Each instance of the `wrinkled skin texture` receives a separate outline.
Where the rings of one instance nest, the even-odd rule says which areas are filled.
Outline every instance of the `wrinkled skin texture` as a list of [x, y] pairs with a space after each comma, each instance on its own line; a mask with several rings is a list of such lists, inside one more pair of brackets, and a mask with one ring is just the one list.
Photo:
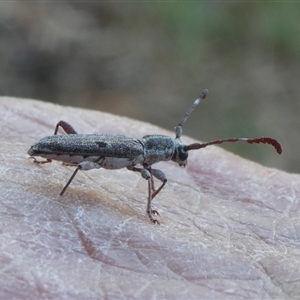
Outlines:
[[[138, 138], [148, 134], [175, 134], [144, 123], [103, 113], [54, 105], [37, 101], [8, 98], [0, 98], [1, 129], [0, 206], [0, 270], [0, 298], [37, 299], [43, 298], [76, 299], [122, 298], [141, 299], [218, 299], [299, 298], [300, 292], [300, 240], [300, 209], [299, 205], [300, 187], [300, 176], [289, 174], [248, 161], [216, 147], [212, 147], [192, 152], [189, 157], [189, 165], [184, 169], [171, 162], [154, 165], [167, 175], [168, 181], [165, 187], [153, 202], [153, 207], [160, 212], [160, 226], [151, 224], [146, 215], [147, 182], [136, 173], [124, 169], [113, 171], [101, 169], [78, 173], [63, 197], [58, 195], [74, 170], [57, 162], [38, 166], [29, 161], [26, 154], [30, 146], [44, 136], [52, 135], [56, 124], [61, 119], [70, 122], [79, 133], [107, 133], [122, 134]], [[256, 147], [263, 147], [272, 155], [277, 155], [270, 145], [252, 146], [254, 152]], [[190, 143], [195, 141], [183, 136], [183, 142]]]

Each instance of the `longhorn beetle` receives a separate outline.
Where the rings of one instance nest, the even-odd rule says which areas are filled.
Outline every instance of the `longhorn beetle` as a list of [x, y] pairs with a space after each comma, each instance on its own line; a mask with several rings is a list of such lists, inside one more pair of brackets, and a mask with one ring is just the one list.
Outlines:
[[[203, 99], [208, 95], [208, 89], [204, 90], [187, 111], [181, 120], [175, 128], [175, 138], [163, 135], [147, 135], [139, 139], [128, 137], [122, 135], [104, 134], [78, 134], [72, 126], [64, 121], [60, 121], [56, 126], [53, 136], [49, 136], [42, 139], [32, 146], [27, 152], [34, 163], [40, 164], [49, 163], [53, 160], [63, 161], [63, 164], [76, 167], [74, 172], [62, 190], [60, 194], [62, 196], [72, 181], [79, 170], [87, 170], [103, 168], [108, 169], [114, 169], [127, 168], [128, 170], [140, 173], [142, 177], [148, 181], [148, 198], [146, 211], [151, 222], [159, 225], [159, 222], [152, 216], [159, 215], [157, 211], [151, 209], [151, 203], [154, 197], [160, 192], [167, 182], [167, 178], [163, 172], [157, 169], [153, 169], [152, 165], [158, 162], [171, 160], [179, 164], [179, 166], [186, 166], [189, 151], [203, 148], [215, 144], [220, 144], [226, 142], [231, 142], [264, 143], [272, 145], [280, 155], [283, 151], [280, 143], [276, 140], [269, 137], [252, 138], [236, 138], [222, 139], [204, 143], [193, 143], [189, 145], [184, 145], [181, 141], [182, 129], [183, 125], [191, 113], [200, 102]], [[163, 183], [157, 189], [154, 188], [154, 177]], [[57, 135], [58, 127], [62, 127], [68, 135]], [[46, 158], [44, 161], [38, 161], [35, 156]]]

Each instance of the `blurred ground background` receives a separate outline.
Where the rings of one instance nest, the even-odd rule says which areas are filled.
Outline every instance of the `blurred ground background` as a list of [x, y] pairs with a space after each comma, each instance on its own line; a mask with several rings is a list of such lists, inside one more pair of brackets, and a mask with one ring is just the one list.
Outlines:
[[299, 98], [300, 92], [300, 3], [292, 2], [152, 2], [63, 2], [39, 1], [21, 2], [0, 2], [0, 94], [4, 95], [38, 99], [61, 104], [101, 110], [150, 122], [172, 130], [197, 95], [206, 87], [210, 90], [209, 98], [197, 108], [185, 125], [184, 134], [206, 141], [218, 138], [269, 136], [279, 139], [284, 147], [284, 154], [280, 157], [268, 146], [254, 146], [239, 144], [223, 146], [231, 151], [271, 167], [275, 167], [292, 172], [300, 172], [299, 152], [300, 138]]

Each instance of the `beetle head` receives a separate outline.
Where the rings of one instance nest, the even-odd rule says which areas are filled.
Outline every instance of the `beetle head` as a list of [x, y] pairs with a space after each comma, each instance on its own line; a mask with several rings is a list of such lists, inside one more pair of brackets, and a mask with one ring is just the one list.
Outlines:
[[179, 166], [183, 166], [184, 168], [187, 164], [188, 152], [186, 149], [186, 146], [181, 143], [180, 139], [175, 139], [175, 149], [174, 153], [172, 157], [172, 160], [179, 164]]

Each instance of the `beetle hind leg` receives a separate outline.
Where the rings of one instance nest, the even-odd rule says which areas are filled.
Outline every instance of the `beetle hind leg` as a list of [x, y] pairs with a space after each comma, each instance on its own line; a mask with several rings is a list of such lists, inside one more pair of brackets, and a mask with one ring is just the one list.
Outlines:
[[54, 135], [57, 135], [57, 133], [60, 126], [67, 134], [77, 134], [77, 131], [68, 123], [62, 120], [58, 122], [55, 128]]

